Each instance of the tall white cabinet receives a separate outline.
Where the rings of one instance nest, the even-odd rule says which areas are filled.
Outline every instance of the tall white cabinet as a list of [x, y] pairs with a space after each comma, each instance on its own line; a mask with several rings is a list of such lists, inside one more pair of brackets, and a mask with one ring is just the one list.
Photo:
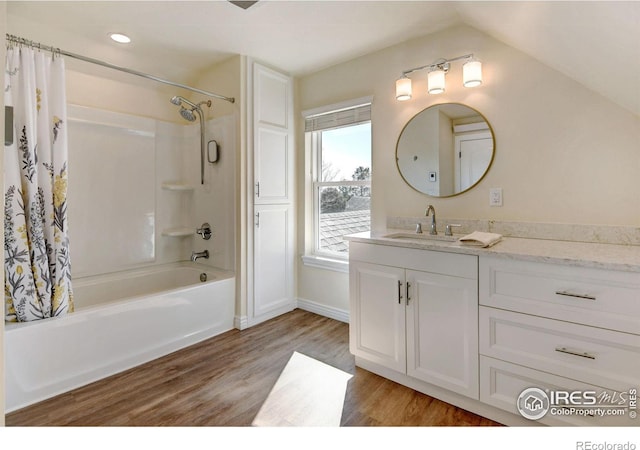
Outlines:
[[248, 232], [253, 245], [249, 247], [248, 263], [249, 267], [247, 318], [249, 326], [262, 322], [293, 309], [295, 305], [294, 296], [294, 176], [293, 82], [291, 77], [249, 59], [247, 66], [248, 129], [249, 143], [247, 163], [249, 186], [248, 216], [250, 221]]

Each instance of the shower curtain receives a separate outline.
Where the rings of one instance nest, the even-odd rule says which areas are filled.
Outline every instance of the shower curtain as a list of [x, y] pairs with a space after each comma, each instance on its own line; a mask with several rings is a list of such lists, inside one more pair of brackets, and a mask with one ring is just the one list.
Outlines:
[[30, 321], [63, 315], [73, 310], [73, 302], [67, 229], [67, 127], [64, 60], [57, 55], [52, 55], [24, 46], [7, 48], [5, 83], [5, 105], [14, 107], [14, 139], [12, 144], [5, 146], [5, 213], [4, 217], [5, 249], [5, 321]]

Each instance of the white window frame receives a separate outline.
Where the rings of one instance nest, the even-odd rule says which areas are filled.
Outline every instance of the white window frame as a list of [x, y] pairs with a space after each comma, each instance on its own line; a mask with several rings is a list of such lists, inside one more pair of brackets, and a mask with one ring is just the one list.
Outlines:
[[[334, 252], [321, 249], [320, 244], [320, 191], [323, 187], [342, 186], [363, 186], [371, 188], [371, 180], [320, 181], [322, 174], [322, 132], [342, 127], [353, 126], [364, 123], [371, 123], [370, 117], [369, 119], [350, 122], [342, 124], [337, 123], [336, 126], [329, 126], [319, 130], [305, 132], [310, 133], [311, 155], [312, 160], [311, 169], [311, 175], [312, 179], [311, 190], [313, 201], [312, 214], [308, 220], [312, 220], [313, 245], [302, 258], [306, 265], [344, 272], [348, 272], [348, 252]], [[305, 122], [311, 117], [338, 111], [353, 109], [365, 105], [371, 105], [373, 97], [366, 97], [302, 112]]]

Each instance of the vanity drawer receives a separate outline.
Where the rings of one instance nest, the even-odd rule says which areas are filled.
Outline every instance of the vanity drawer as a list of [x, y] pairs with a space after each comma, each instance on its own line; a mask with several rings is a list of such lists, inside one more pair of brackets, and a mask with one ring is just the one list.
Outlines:
[[[521, 416], [517, 408], [517, 399], [524, 390], [532, 387], [541, 389], [546, 392], [555, 391], [588, 391], [595, 392], [598, 397], [604, 393], [611, 396], [613, 391], [600, 387], [584, 383], [484, 356], [480, 356], [480, 401], [484, 403]], [[590, 411], [585, 411], [585, 415], [567, 414], [566, 408], [560, 407], [552, 407], [543, 418], [531, 422], [550, 425], [599, 426], [640, 426], [640, 419], [630, 419], [628, 412], [621, 416], [600, 416]], [[615, 397], [616, 401], [621, 397]]]
[[615, 390], [626, 390], [640, 384], [640, 336], [580, 325], [481, 306], [479, 312], [480, 328], [480, 354], [546, 372]]
[[479, 259], [479, 296], [480, 304], [510, 310], [640, 335], [640, 273], [612, 271], [598, 269], [523, 261], [482, 256]]

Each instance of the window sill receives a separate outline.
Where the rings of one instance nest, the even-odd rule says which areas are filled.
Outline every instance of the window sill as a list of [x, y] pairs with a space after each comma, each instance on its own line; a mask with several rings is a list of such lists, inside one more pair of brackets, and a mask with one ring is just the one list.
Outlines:
[[303, 255], [302, 258], [303, 263], [305, 266], [338, 272], [343, 273], [349, 273], [349, 265], [348, 260], [343, 260], [335, 258], [324, 257], [313, 255]]

